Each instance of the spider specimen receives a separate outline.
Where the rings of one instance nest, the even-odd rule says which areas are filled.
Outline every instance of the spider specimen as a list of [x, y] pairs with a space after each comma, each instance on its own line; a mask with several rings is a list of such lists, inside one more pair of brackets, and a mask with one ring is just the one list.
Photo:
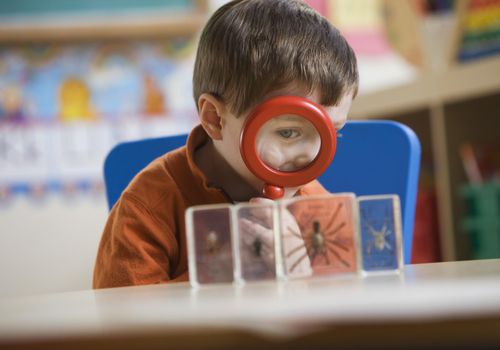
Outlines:
[[366, 246], [367, 252], [369, 255], [374, 247], [376, 251], [380, 252], [385, 249], [392, 250], [392, 246], [387, 242], [386, 237], [390, 236], [392, 232], [388, 226], [388, 222], [390, 218], [390, 214], [387, 209], [384, 218], [384, 222], [380, 230], [376, 230], [369, 222], [371, 221], [367, 218], [365, 210], [362, 211], [364, 219], [363, 223], [366, 227], [372, 236], [374, 240], [369, 240]]
[[240, 248], [240, 252], [241, 276], [246, 280], [255, 280], [271, 278], [275, 276], [274, 243], [272, 239], [273, 230], [262, 225], [253, 217], [249, 216], [249, 218], [240, 216], [239, 225], [241, 237]]
[[272, 242], [272, 222], [268, 222], [265, 215], [269, 216], [268, 212], [252, 208], [249, 210], [240, 210], [239, 216], [239, 225], [240, 231], [243, 236], [244, 247], [251, 253], [253, 257], [262, 258], [266, 252], [273, 251]]
[[290, 268], [290, 272], [293, 272], [300, 262], [309, 255], [312, 267], [316, 265], [315, 261], [317, 257], [323, 257], [327, 264], [331, 266], [330, 256], [332, 255], [346, 267], [350, 267], [349, 262], [342, 258], [338, 251], [339, 248], [347, 252], [350, 250], [341, 237], [338, 236], [339, 231], [346, 226], [346, 222], [342, 220], [336, 220], [343, 205], [339, 203], [327, 224], [322, 231], [320, 221], [314, 220], [312, 213], [307, 219], [303, 227], [309, 227], [312, 221], [312, 231], [302, 235], [289, 226], [287, 227], [287, 231], [294, 236], [304, 240], [304, 244], [298, 246], [292, 249], [286, 254], [286, 258], [290, 258], [294, 253], [306, 247], [306, 252], [293, 263]]
[[224, 243], [223, 232], [211, 230], [206, 233], [204, 244], [204, 251], [200, 252], [196, 259], [198, 276], [198, 280], [202, 283], [227, 282], [232, 281], [232, 271], [231, 248], [228, 242]]
[[211, 254], [216, 253], [219, 249], [218, 237], [216, 232], [215, 231], [211, 231], [207, 234], [206, 239], [206, 245], [208, 253]]
[[262, 252], [263, 244], [262, 240], [258, 237], [253, 241], [252, 245], [253, 251], [254, 256], [259, 257], [261, 257]]

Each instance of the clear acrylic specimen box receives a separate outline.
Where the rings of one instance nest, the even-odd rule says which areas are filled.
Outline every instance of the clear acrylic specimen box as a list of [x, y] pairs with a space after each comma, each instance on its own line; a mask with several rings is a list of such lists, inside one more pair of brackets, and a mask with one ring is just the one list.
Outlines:
[[188, 249], [189, 279], [192, 286], [197, 286], [202, 284], [229, 283], [233, 281], [232, 227], [231, 208], [229, 204], [199, 206], [188, 208], [186, 212], [186, 230]]
[[240, 283], [263, 280], [272, 280], [276, 279], [276, 270], [275, 237], [277, 230], [277, 217], [276, 204], [274, 203], [242, 203], [233, 207], [233, 247], [235, 267], [234, 271], [235, 281]]
[[358, 203], [360, 215], [361, 251], [360, 253], [362, 269], [364, 273], [387, 271], [399, 271], [403, 265], [402, 246], [402, 233], [401, 214], [399, 197], [396, 195], [381, 195], [379, 196], [362, 196], [358, 197]]
[[297, 197], [282, 201], [280, 205], [280, 229], [281, 257], [283, 268], [282, 272], [286, 279], [290, 279], [314, 275], [346, 273], [356, 273], [358, 269], [357, 253], [358, 247], [358, 217], [357, 204], [354, 194], [349, 193], [311, 197]]
[[319, 275], [331, 275], [362, 272], [367, 273], [398, 271], [402, 268], [402, 243], [401, 214], [399, 197], [395, 195], [364, 196], [356, 198], [353, 192], [319, 196], [297, 197], [269, 203], [241, 203], [237, 205], [221, 204], [191, 207], [186, 212], [186, 226], [190, 283], [194, 286], [218, 283], [240, 283], [275, 279], [284, 280]]

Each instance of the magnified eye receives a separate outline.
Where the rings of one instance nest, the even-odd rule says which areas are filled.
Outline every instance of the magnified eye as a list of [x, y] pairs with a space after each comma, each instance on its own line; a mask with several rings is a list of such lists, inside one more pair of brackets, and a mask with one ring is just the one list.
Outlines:
[[291, 129], [280, 129], [282, 130], [278, 130], [277, 133], [280, 137], [287, 139], [292, 139], [300, 136], [301, 134], [299, 130]]

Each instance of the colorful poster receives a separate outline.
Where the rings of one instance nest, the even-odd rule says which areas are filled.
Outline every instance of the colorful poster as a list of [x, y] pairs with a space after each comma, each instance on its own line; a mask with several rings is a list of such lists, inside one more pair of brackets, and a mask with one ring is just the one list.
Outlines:
[[85, 42], [81, 44], [51, 44], [43, 45], [29, 44], [5, 46], [0, 46], [0, 187], [6, 193], [12, 194], [20, 188], [42, 187], [55, 189], [66, 188], [66, 184], [79, 182], [102, 183], [102, 166], [106, 155], [113, 146], [122, 141], [163, 136], [188, 132], [197, 121], [196, 107], [192, 97], [191, 79], [194, 50], [194, 38], [159, 39], [123, 43], [95, 42]]

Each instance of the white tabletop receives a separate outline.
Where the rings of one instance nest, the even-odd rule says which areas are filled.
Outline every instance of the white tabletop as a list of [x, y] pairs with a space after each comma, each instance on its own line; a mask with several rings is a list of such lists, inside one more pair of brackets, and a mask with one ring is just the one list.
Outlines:
[[326, 325], [346, 325], [408, 322], [413, 323], [450, 321], [458, 319], [500, 319], [500, 260], [489, 260], [416, 265], [407, 265], [402, 273], [364, 277], [352, 275], [308, 279], [285, 282], [262, 282], [239, 287], [228, 285], [217, 285], [193, 289], [186, 283], [106, 289], [4, 299], [0, 300], [0, 345], [22, 342], [54, 341], [68, 339], [147, 334], [157, 331], [165, 334], [188, 330], [195, 333], [197, 329], [220, 329], [246, 332], [270, 339], [281, 339], [307, 333]]

